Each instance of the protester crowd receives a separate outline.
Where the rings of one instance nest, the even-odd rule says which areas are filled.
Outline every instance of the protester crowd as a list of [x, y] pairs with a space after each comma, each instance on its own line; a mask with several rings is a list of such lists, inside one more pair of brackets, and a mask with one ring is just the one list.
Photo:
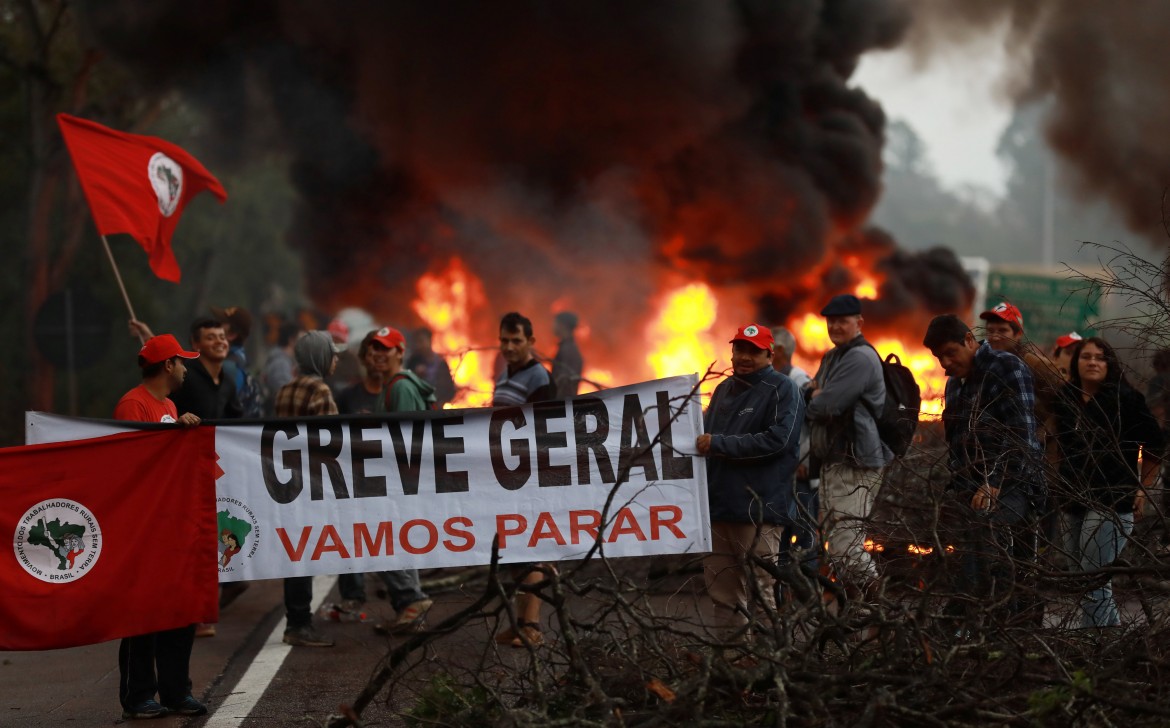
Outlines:
[[[1041, 560], [1097, 576], [1082, 598], [1080, 627], [1115, 627], [1121, 620], [1105, 568], [1120, 555], [1158, 474], [1170, 386], [1155, 377], [1149, 402], [1126, 378], [1115, 349], [1101, 337], [1066, 334], [1046, 354], [1026, 339], [1022, 311], [1005, 301], [982, 313], [984, 340], [956, 315], [937, 316], [921, 340], [948, 375], [942, 419], [950, 486], [941, 516], [955, 537], [958, 565], [937, 623], [960, 640], [993, 621], [1041, 626], [1045, 608], [1032, 591], [1018, 588]], [[814, 575], [835, 585], [851, 603], [871, 604], [887, 598], [887, 576], [866, 546], [868, 527], [887, 467], [904, 449], [887, 428], [891, 402], [888, 365], [864, 336], [863, 301], [848, 294], [833, 297], [821, 311], [832, 346], [812, 376], [791, 362], [799, 344], [788, 329], [753, 323], [739, 327], [730, 339], [731, 371], [713, 392], [694, 450], [706, 463], [712, 547], [704, 562], [704, 581], [711, 609], [706, 622], [720, 644], [750, 643], [758, 610], [774, 608], [786, 574]], [[250, 368], [244, 351], [253, 320], [244, 308], [228, 307], [192, 322], [188, 352], [170, 335], [154, 336], [147, 325], [132, 320], [130, 330], [146, 340], [138, 358], [144, 383], [124, 396], [114, 415], [119, 419], [196, 425], [203, 420], [246, 417], [301, 417], [420, 411], [439, 408], [457, 395], [451, 371], [426, 328], [404, 333], [390, 326], [373, 328], [358, 340], [339, 318], [321, 330], [304, 331], [296, 322], [279, 322], [261, 367]], [[186, 668], [194, 636], [215, 636], [214, 625], [193, 625], [179, 630], [124, 639], [119, 657], [122, 716], [129, 719], [207, 711], [192, 695]], [[563, 311], [552, 321], [559, 349], [548, 365], [537, 356], [531, 320], [512, 311], [498, 325], [500, 364], [492, 405], [511, 406], [577, 395], [584, 361], [574, 339], [577, 316]], [[371, 626], [387, 637], [422, 629], [433, 604], [414, 570], [340, 576], [340, 601], [321, 610], [322, 619], [365, 622], [368, 575], [378, 580], [397, 616]], [[531, 563], [511, 567], [517, 587], [511, 622], [495, 638], [500, 645], [531, 649], [544, 644], [540, 598], [532, 588], [556, 572], [553, 564]], [[311, 577], [285, 578], [286, 643], [295, 647], [329, 647], [334, 643], [313, 623]], [[221, 607], [230, 603], [247, 584], [231, 584], [221, 592]]]

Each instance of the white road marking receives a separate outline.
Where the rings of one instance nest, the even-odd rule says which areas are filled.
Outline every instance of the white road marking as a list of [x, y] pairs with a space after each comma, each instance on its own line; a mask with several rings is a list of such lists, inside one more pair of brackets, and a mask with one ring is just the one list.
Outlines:
[[[212, 713], [204, 724], [204, 728], [239, 728], [249, 715], [279, 670], [288, 654], [293, 648], [282, 641], [287, 619], [282, 618], [268, 638], [244, 674], [221, 705]], [[311, 613], [315, 613], [334, 586], [337, 576], [314, 576], [312, 588], [314, 594], [311, 604]]]

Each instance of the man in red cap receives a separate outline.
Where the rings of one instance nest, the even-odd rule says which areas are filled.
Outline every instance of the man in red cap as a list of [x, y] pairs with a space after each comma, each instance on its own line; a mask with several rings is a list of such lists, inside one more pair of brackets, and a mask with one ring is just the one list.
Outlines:
[[[357, 354], [365, 369], [364, 379], [344, 391], [338, 400], [340, 414], [420, 411], [431, 409], [435, 401], [433, 387], [415, 373], [404, 369], [405, 337], [400, 331], [389, 326], [368, 333], [361, 343]], [[374, 631], [385, 636], [421, 630], [433, 602], [422, 589], [417, 569], [377, 572], [386, 588], [387, 595], [396, 614], [395, 621], [381, 621], [374, 625]], [[366, 601], [364, 574], [340, 574], [339, 591], [343, 600], [338, 612], [360, 613]]]
[[1078, 333], [1074, 331], [1057, 338], [1052, 353], [1052, 360], [1063, 378], [1067, 381], [1069, 379], [1072, 360], [1072, 352], [1075, 344], [1084, 338]]
[[708, 458], [708, 493], [712, 535], [712, 551], [704, 560], [705, 583], [714, 607], [714, 636], [722, 641], [745, 641], [749, 636], [753, 594], [759, 593], [764, 601], [774, 607], [772, 579], [754, 566], [756, 587], [748, 580], [746, 565], [755, 557], [774, 560], [779, 551], [781, 530], [792, 523], [795, 514], [794, 477], [798, 463], [803, 401], [794, 382], [771, 367], [775, 344], [769, 328], [751, 323], [738, 329], [730, 344], [733, 376], [717, 385], [705, 416], [705, 433], [696, 438], [697, 453]]
[[[124, 638], [119, 645], [119, 697], [123, 710], [122, 719], [148, 719], [174, 713], [185, 715], [203, 715], [207, 708], [192, 696], [189, 663], [194, 638], [195, 624], [174, 629]], [[165, 334], [150, 338], [140, 350], [138, 360], [143, 382], [125, 394], [115, 406], [114, 419], [156, 423], [176, 423], [186, 426], [198, 425], [201, 418], [191, 413], [178, 414], [176, 406], [167, 396], [179, 389], [186, 375], [185, 360], [197, 360], [199, 353], [183, 350], [173, 335]], [[156, 692], [162, 702], [155, 699]]]

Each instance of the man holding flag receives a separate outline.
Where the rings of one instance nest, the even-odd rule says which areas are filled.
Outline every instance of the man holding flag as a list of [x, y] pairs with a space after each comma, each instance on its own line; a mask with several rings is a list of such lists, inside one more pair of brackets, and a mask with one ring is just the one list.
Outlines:
[[[191, 695], [189, 664], [194, 637], [195, 624], [121, 639], [119, 651], [119, 695], [124, 719], [156, 718], [171, 713], [193, 716], [206, 714], [207, 708]], [[179, 417], [175, 404], [167, 397], [182, 385], [186, 372], [184, 361], [198, 358], [198, 353], [185, 351], [171, 334], [151, 337], [141, 349], [138, 359], [144, 381], [121, 398], [114, 411], [114, 419], [159, 423], [178, 423], [185, 426], [199, 425], [200, 418], [188, 412]], [[155, 701], [156, 691], [162, 702]]]

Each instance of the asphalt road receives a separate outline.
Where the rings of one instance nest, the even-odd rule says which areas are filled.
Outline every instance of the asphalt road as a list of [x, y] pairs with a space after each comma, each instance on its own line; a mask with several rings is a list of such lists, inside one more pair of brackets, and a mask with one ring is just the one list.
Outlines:
[[[289, 648], [281, 643], [283, 616], [281, 581], [255, 581], [241, 597], [222, 612], [216, 637], [196, 639], [191, 664], [193, 693], [205, 701], [211, 712], [208, 717], [186, 718], [174, 716], [152, 721], [122, 721], [118, 699], [117, 641], [78, 648], [38, 652], [0, 652], [0, 726], [31, 728], [55, 726], [105, 726], [128, 723], [158, 726], [270, 727], [320, 724], [343, 703], [351, 704], [393, 642], [374, 633], [371, 625], [379, 617], [393, 615], [386, 601], [371, 602], [368, 623], [320, 621], [321, 630], [336, 640], [334, 648]], [[438, 620], [467, 601], [456, 591], [438, 600], [433, 616]], [[395, 722], [393, 706], [373, 705], [365, 716], [377, 726]], [[336, 588], [331, 588], [325, 601], [337, 601]], [[477, 640], [487, 637], [481, 628]]]
[[[131, 724], [193, 728], [270, 728], [289, 726], [320, 726], [344, 704], [351, 705], [396, 641], [375, 634], [371, 625], [394, 614], [387, 601], [371, 598], [367, 623], [318, 621], [321, 630], [337, 642], [333, 648], [290, 648], [281, 642], [284, 615], [281, 580], [251, 582], [250, 588], [222, 612], [216, 637], [196, 639], [191, 664], [193, 693], [209, 706], [210, 715], [196, 718], [169, 717], [151, 721], [122, 721], [118, 699], [117, 641], [73, 649], [33, 652], [0, 652], [0, 725], [26, 728]], [[435, 671], [469, 670], [478, 674], [526, 669], [527, 651], [495, 647], [491, 638], [498, 626], [492, 619], [479, 618], [412, 655], [407, 666], [397, 672], [401, 678], [363, 712], [362, 719], [369, 726], [402, 726], [401, 712], [410, 708]], [[486, 587], [480, 571], [439, 570], [429, 575], [444, 582], [441, 590], [430, 589], [436, 603], [430, 614], [430, 627], [475, 601]], [[679, 613], [695, 613], [695, 591], [682, 588], [657, 600]], [[314, 601], [337, 602], [335, 577], [319, 577], [315, 584]], [[604, 597], [578, 600], [578, 609], [597, 609]], [[550, 630], [548, 640], [558, 639]]]

